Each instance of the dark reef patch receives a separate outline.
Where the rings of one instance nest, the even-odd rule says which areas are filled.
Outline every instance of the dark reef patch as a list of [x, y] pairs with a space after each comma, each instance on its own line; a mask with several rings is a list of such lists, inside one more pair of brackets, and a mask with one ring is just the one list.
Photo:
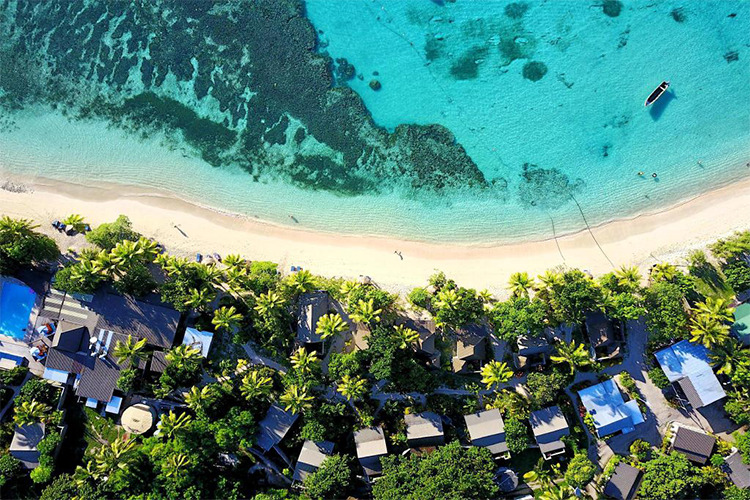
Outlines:
[[450, 71], [451, 76], [457, 80], [468, 80], [477, 78], [479, 69], [480, 60], [487, 56], [487, 48], [484, 46], [474, 46], [461, 55], [451, 66]]
[[522, 71], [523, 77], [528, 80], [535, 82], [541, 80], [546, 74], [548, 70], [547, 66], [543, 63], [538, 61], [530, 61], [525, 64]]
[[443, 56], [444, 52], [445, 44], [444, 40], [437, 39], [434, 35], [428, 34], [426, 38], [424, 47], [425, 57], [428, 61], [433, 61]]
[[723, 55], [724, 58], [728, 63], [735, 62], [739, 60], [739, 55], [737, 51], [729, 51]]
[[686, 20], [686, 15], [684, 9], [685, 8], [680, 7], [672, 10], [670, 14], [674, 21], [678, 22], [679, 23], [684, 23]]
[[622, 2], [619, 0], [604, 0], [602, 4], [601, 4], [603, 12], [606, 15], [613, 18], [618, 17], [621, 13], [623, 6]]
[[518, 189], [518, 196], [524, 206], [551, 209], [570, 203], [571, 196], [584, 186], [584, 182], [580, 179], [571, 182], [570, 178], [557, 168], [545, 169], [533, 164], [525, 163], [521, 175], [521, 182]]
[[504, 13], [507, 17], [516, 20], [521, 19], [524, 15], [528, 9], [528, 4], [521, 2], [514, 2], [505, 6]]
[[[19, 107], [36, 101], [57, 107], [76, 117], [99, 117], [143, 136], [153, 129], [179, 135], [211, 165], [239, 164], [257, 181], [265, 176], [289, 180], [302, 187], [330, 190], [345, 195], [418, 186], [420, 193], [460, 188], [490, 189], [485, 177], [448, 130], [440, 126], [401, 125], [393, 134], [375, 124], [359, 96], [347, 87], [335, 87], [336, 82], [354, 77], [354, 66], [342, 59], [335, 61], [318, 52], [318, 34], [306, 17], [302, 0], [261, 0], [233, 2], [154, 0], [145, 9], [141, 2], [86, 2], [82, 0], [19, 0], [15, 3], [0, 0], [5, 12], [0, 17], [0, 86], [5, 92], [0, 104]], [[460, 77], [476, 77], [476, 60], [486, 55], [486, 48], [477, 47], [463, 55], [455, 73]], [[305, 156], [295, 150], [308, 135], [331, 150], [329, 156]], [[296, 161], [291, 166], [267, 149], [269, 143], [289, 146]], [[295, 131], [294, 141], [286, 142], [286, 128], [297, 121], [303, 125]], [[424, 48], [433, 57], [442, 57], [443, 42]], [[177, 80], [179, 86], [165, 85], [168, 78]]]

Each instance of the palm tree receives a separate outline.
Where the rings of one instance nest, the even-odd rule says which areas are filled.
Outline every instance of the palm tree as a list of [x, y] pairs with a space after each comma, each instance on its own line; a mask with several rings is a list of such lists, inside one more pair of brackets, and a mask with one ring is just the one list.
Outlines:
[[222, 262], [226, 266], [230, 268], [237, 268], [244, 267], [246, 263], [245, 259], [240, 256], [241, 255], [235, 254], [230, 254], [225, 256]]
[[538, 281], [534, 288], [536, 292], [536, 296], [541, 300], [545, 302], [551, 302], [555, 290], [564, 286], [564, 281], [561, 273], [550, 270], [546, 270], [542, 275], [537, 276]]
[[194, 263], [197, 273], [198, 279], [207, 284], [214, 285], [222, 284], [221, 283], [223, 279], [223, 272], [217, 268], [215, 264], [202, 264]]
[[566, 363], [569, 365], [571, 374], [574, 374], [577, 368], [582, 368], [592, 364], [593, 362], [583, 343], [577, 345], [575, 341], [573, 341], [569, 344], [564, 342], [559, 342], [556, 346], [556, 348], [558, 355], [553, 355], [549, 357], [553, 363]]
[[14, 420], [16, 425], [21, 426], [33, 424], [41, 421], [50, 410], [51, 408], [37, 401], [31, 400], [33, 401], [24, 401], [15, 407]]
[[157, 425], [158, 435], [164, 436], [168, 439], [172, 438], [177, 431], [183, 428], [191, 422], [192, 416], [187, 413], [175, 414], [172, 410], [167, 414], [163, 414]]
[[347, 374], [342, 377], [342, 378], [337, 387], [338, 392], [342, 394], [348, 401], [359, 400], [365, 397], [367, 393], [366, 380], [360, 377], [351, 377]]
[[3, 238], [9, 240], [22, 238], [31, 235], [34, 229], [40, 227], [27, 219], [15, 219], [7, 216], [3, 216], [0, 219], [0, 234], [2, 234]]
[[653, 282], [659, 282], [663, 281], [670, 282], [674, 280], [677, 276], [679, 272], [676, 267], [672, 264], [668, 263], [658, 263], [651, 268], [650, 276]]
[[65, 218], [62, 222], [67, 225], [71, 227], [74, 231], [78, 232], [82, 232], [85, 230], [86, 224], [83, 217], [78, 214], [71, 214]]
[[260, 294], [257, 299], [254, 310], [264, 318], [270, 318], [275, 316], [284, 310], [285, 302], [282, 296], [273, 290], [269, 290], [268, 292]]
[[308, 270], [302, 270], [294, 273], [289, 279], [289, 284], [296, 294], [311, 292], [316, 288], [316, 281], [313, 275]]
[[512, 370], [507, 365], [505, 362], [494, 361], [490, 361], [482, 367], [481, 373], [482, 375], [482, 382], [487, 386], [487, 390], [493, 387], [498, 388], [500, 384], [506, 383], [512, 378], [513, 374]]
[[139, 360], [145, 359], [146, 355], [144, 351], [147, 340], [145, 338], [135, 341], [131, 335], [129, 335], [125, 341], [118, 341], [114, 348], [113, 353], [119, 363], [122, 363], [126, 360], [130, 360], [131, 366], [135, 366]]
[[721, 374], [730, 375], [739, 367], [750, 368], [750, 351], [744, 350], [739, 342], [730, 338], [729, 340], [714, 348], [710, 356], [713, 366], [717, 368], [717, 373]]
[[437, 309], [442, 310], [455, 310], [459, 307], [460, 303], [460, 298], [457, 291], [452, 288], [444, 288], [437, 292], [436, 297], [435, 305]]
[[157, 257], [157, 260], [166, 274], [170, 276], [178, 275], [183, 275], [191, 265], [187, 258], [183, 258], [171, 256], [167, 254], [162, 254]]
[[172, 364], [179, 369], [184, 369], [188, 371], [194, 371], [201, 365], [202, 361], [201, 351], [193, 347], [186, 345], [180, 345], [170, 350], [165, 356], [168, 363]]
[[191, 289], [187, 298], [184, 303], [187, 306], [195, 310], [203, 310], [215, 299], [215, 293], [210, 287], [205, 286], [200, 289]]
[[494, 300], [494, 298], [490, 292], [486, 289], [483, 289], [477, 293], [477, 297], [481, 300], [483, 304], [487, 305], [491, 304]]
[[699, 343], [710, 349], [717, 345], [720, 345], [728, 341], [730, 326], [721, 323], [714, 318], [706, 315], [699, 315], [692, 318], [690, 322], [691, 336], [690, 342]]
[[722, 323], [733, 321], [734, 308], [729, 307], [729, 303], [726, 299], [720, 298], [707, 297], [705, 302], [697, 303], [695, 308], [698, 315], [703, 315]]
[[641, 276], [638, 268], [634, 266], [630, 267], [623, 266], [614, 272], [619, 286], [627, 290], [636, 290], [640, 286]]
[[279, 401], [285, 405], [285, 410], [290, 411], [294, 414], [298, 413], [312, 406], [313, 397], [307, 394], [307, 388], [301, 388], [295, 384], [288, 387], [284, 393], [280, 396]]
[[213, 391], [213, 386], [207, 385], [200, 389], [197, 386], [193, 386], [185, 396], [185, 400], [188, 405], [193, 411], [197, 411], [203, 408], [204, 403], [211, 398]]
[[136, 242], [127, 240], [123, 240], [116, 245], [110, 252], [110, 257], [112, 262], [115, 266], [115, 273], [122, 273], [126, 270], [131, 268], [137, 263], [141, 261], [145, 255], [143, 247]]
[[349, 330], [349, 326], [338, 313], [324, 315], [319, 318], [316, 327], [316, 333], [320, 335], [323, 339], [343, 333]]
[[135, 447], [135, 442], [124, 435], [115, 439], [109, 446], [105, 445], [100, 448], [95, 454], [94, 458], [96, 467], [96, 472], [99, 477], [109, 476], [111, 472], [116, 469], [125, 469], [129, 466], [128, 454]]
[[530, 278], [527, 272], [517, 272], [512, 274], [509, 280], [509, 287], [514, 297], [519, 297], [523, 296], [528, 297], [530, 289], [534, 286], [534, 282], [532, 278]]
[[316, 351], [307, 351], [304, 347], [300, 347], [291, 357], [291, 363], [294, 368], [303, 375], [305, 375], [312, 372], [313, 368], [319, 361]]
[[341, 284], [340, 288], [340, 292], [347, 302], [348, 298], [352, 292], [360, 288], [362, 285], [356, 281], [352, 280], [348, 280]]
[[271, 391], [273, 383], [271, 377], [262, 376], [260, 372], [256, 370], [254, 370], [247, 373], [243, 378], [240, 387], [240, 391], [247, 400], [252, 400], [261, 397], [265, 397], [269, 395]]
[[170, 477], [178, 475], [186, 466], [190, 464], [189, 458], [186, 454], [182, 453], [176, 453], [168, 456], [166, 460], [162, 466], [164, 473], [166, 477]]
[[231, 331], [240, 324], [244, 317], [238, 312], [234, 306], [222, 307], [214, 311], [214, 316], [211, 323], [219, 330]]
[[574, 491], [565, 481], [564, 481], [559, 484], [551, 484], [547, 486], [542, 490], [537, 498], [540, 500], [579, 500]]
[[382, 313], [382, 309], [375, 309], [373, 297], [366, 301], [360, 299], [352, 309], [350, 315], [351, 319], [357, 322], [368, 324], [380, 321], [380, 314]]
[[410, 328], [406, 327], [402, 323], [394, 328], [394, 333], [395, 337], [399, 340], [399, 349], [406, 349], [414, 343], [418, 341], [420, 337], [418, 332]]

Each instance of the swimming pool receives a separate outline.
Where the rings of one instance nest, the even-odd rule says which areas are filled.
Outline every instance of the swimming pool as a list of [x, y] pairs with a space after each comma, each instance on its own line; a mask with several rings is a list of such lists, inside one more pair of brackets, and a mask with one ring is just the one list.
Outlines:
[[26, 329], [32, 309], [36, 299], [36, 294], [27, 286], [9, 282], [4, 282], [0, 290], [0, 335], [6, 335], [18, 339], [23, 339], [25, 335]]

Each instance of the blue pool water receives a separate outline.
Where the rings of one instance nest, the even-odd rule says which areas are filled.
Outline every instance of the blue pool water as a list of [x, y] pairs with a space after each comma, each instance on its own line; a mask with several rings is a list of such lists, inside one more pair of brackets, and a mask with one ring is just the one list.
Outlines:
[[6, 335], [18, 339], [23, 339], [32, 309], [37, 295], [29, 288], [25, 286], [12, 283], [4, 282], [0, 291], [0, 335]]

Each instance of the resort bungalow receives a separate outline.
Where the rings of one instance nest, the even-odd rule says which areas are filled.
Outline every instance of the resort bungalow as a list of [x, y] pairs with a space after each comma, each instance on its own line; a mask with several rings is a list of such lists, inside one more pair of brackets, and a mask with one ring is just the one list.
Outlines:
[[385, 437], [381, 427], [368, 427], [355, 432], [354, 437], [357, 455], [366, 477], [369, 481], [382, 475], [382, 467], [380, 458], [388, 454]]
[[514, 356], [514, 363], [517, 369], [522, 369], [533, 368], [537, 366], [542, 366], [547, 363], [547, 358], [552, 349], [545, 331], [544, 333], [534, 336], [530, 335], [526, 335], [518, 337], [517, 342], [518, 351]]
[[492, 409], [485, 411], [463, 416], [464, 417], [470, 437], [472, 446], [484, 447], [488, 448], [493, 455], [509, 456], [504, 427], [504, 423], [498, 409]]
[[683, 340], [667, 348], [655, 353], [656, 358], [668, 379], [673, 385], [678, 394], [684, 395], [683, 401], [687, 400], [694, 410], [711, 404], [724, 398], [726, 394], [709, 363], [709, 351], [702, 345]]
[[548, 460], [555, 456], [565, 453], [565, 445], [561, 438], [570, 434], [570, 430], [566, 419], [558, 405], [530, 413], [530, 422], [535, 439], [539, 446], [541, 452], [544, 459]]
[[39, 444], [45, 436], [45, 423], [35, 423], [17, 427], [13, 436], [9, 451], [10, 455], [19, 460], [24, 468], [29, 469], [35, 469], [39, 464], [40, 453], [37, 448]]
[[632, 500], [636, 495], [642, 479], [642, 472], [637, 468], [631, 466], [621, 461], [616, 467], [612, 476], [605, 486], [604, 495], [615, 500]]
[[672, 450], [680, 453], [684, 455], [691, 461], [697, 464], [702, 465], [707, 464], [716, 444], [716, 438], [705, 433], [679, 425], [675, 425], [676, 429], [674, 431], [672, 443]]
[[122, 369], [129, 365], [128, 359], [121, 365], [112, 353], [118, 342], [125, 342], [129, 336], [136, 340], [145, 339], [153, 349], [165, 349], [173, 346], [180, 318], [180, 313], [167, 307], [104, 292], [94, 295], [88, 305], [84, 307], [80, 301], [66, 294], [51, 293], [45, 299], [44, 313], [48, 316], [38, 321], [57, 325], [52, 338], [44, 338], [49, 347], [43, 377], [60, 384], [72, 385], [76, 395], [87, 400], [87, 405], [95, 409], [101, 403], [110, 404]]
[[584, 325], [591, 347], [591, 354], [594, 359], [598, 361], [615, 358], [621, 355], [622, 334], [621, 330], [622, 326], [620, 322], [614, 322], [601, 312], [590, 312], [585, 315], [585, 320]]
[[746, 489], [750, 488], [750, 465], [743, 462], [742, 457], [739, 451], [735, 451], [726, 458], [723, 468], [735, 486], [741, 489]]
[[405, 317], [400, 319], [400, 324], [417, 332], [419, 336], [415, 348], [417, 355], [425, 359], [430, 365], [440, 368], [440, 362], [441, 352], [437, 349], [436, 344], [437, 333], [436, 332], [436, 325], [434, 321], [430, 320], [417, 319], [409, 317]]
[[619, 432], [625, 434], [633, 431], [638, 424], [645, 422], [635, 399], [625, 402], [619, 389], [614, 381], [610, 379], [596, 385], [583, 389], [578, 393], [582, 403], [593, 419], [596, 434], [600, 438]]
[[[256, 444], [264, 453], [269, 451], [282, 441], [299, 416], [299, 414], [286, 411], [275, 404], [270, 407], [265, 416], [259, 424], [259, 429]], [[282, 458], [286, 458], [281, 452]]]
[[293, 480], [299, 482], [303, 482], [307, 476], [315, 472], [332, 453], [334, 447], [334, 443], [326, 441], [316, 442], [310, 440], [306, 440], [303, 445], [296, 464], [293, 475]]
[[299, 304], [297, 324], [297, 340], [301, 347], [319, 352], [324, 354], [324, 345], [322, 337], [316, 331], [317, 327], [317, 323], [320, 317], [328, 313], [329, 307], [329, 297], [328, 292], [322, 290], [303, 294], [299, 297]]
[[746, 302], [736, 307], [734, 314], [734, 323], [732, 329], [733, 334], [746, 346], [750, 345], [750, 302]]
[[442, 420], [440, 416], [432, 412], [424, 412], [417, 414], [409, 414], [405, 415], [407, 443], [411, 448], [432, 447], [444, 444], [444, 434]]
[[455, 332], [456, 337], [455, 354], [452, 360], [452, 366], [455, 373], [469, 373], [479, 371], [481, 361], [486, 360], [486, 350], [489, 334], [489, 330], [482, 325], [476, 324], [472, 324]]
[[371, 331], [368, 325], [364, 323], [357, 322], [352, 326], [351, 333], [352, 336], [350, 344], [350, 350], [366, 350], [369, 346], [369, 336]]

